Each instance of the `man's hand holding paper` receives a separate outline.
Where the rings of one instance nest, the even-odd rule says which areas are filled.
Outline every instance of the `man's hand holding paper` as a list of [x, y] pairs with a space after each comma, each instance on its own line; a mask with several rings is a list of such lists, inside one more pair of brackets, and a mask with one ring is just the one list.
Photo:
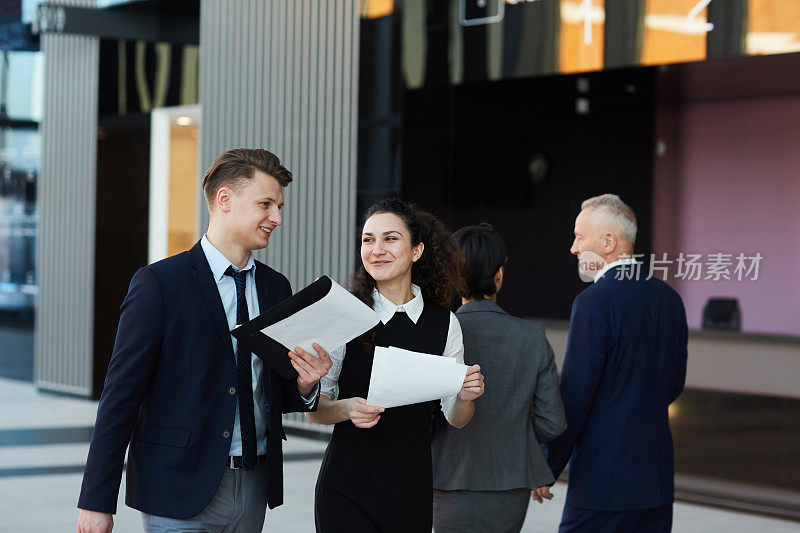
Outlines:
[[298, 375], [297, 381], [300, 394], [304, 397], [308, 397], [311, 393], [319, 380], [327, 374], [332, 365], [332, 362], [328, 353], [318, 343], [313, 343], [313, 347], [316, 351], [318, 356], [311, 355], [300, 347], [296, 347], [293, 351], [288, 352], [293, 368], [297, 371]]

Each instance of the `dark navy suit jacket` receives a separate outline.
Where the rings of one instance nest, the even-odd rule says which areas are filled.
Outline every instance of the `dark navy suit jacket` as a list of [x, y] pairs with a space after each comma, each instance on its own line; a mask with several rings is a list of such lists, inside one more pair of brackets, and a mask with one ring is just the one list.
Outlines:
[[[218, 289], [199, 242], [191, 250], [140, 269], [133, 277], [124, 301], [114, 349], [101, 396], [78, 505], [82, 509], [115, 513], [126, 447], [131, 443], [128, 456], [126, 504], [151, 515], [184, 519], [196, 515], [211, 501], [221, 482], [230, 448], [237, 400], [228, 390], [237, 385], [236, 363], [227, 321]], [[268, 403], [267, 437], [268, 507], [282, 505], [282, 412], [309, 411], [299, 394], [295, 380], [286, 381], [265, 365], [263, 375], [264, 400]], [[255, 276], [260, 308], [263, 312], [291, 295], [289, 281], [281, 274], [257, 261]]]
[[570, 460], [567, 505], [586, 509], [616, 511], [656, 507], [672, 504], [674, 497], [674, 466], [673, 445], [668, 420], [668, 407], [682, 392], [685, 380], [687, 357], [687, 325], [684, 307], [679, 295], [660, 279], [616, 279], [626, 272], [618, 266], [607, 271], [603, 277], [579, 294], [572, 307], [570, 329], [560, 385], [567, 418], [567, 432], [545, 446], [548, 462], [556, 479]]

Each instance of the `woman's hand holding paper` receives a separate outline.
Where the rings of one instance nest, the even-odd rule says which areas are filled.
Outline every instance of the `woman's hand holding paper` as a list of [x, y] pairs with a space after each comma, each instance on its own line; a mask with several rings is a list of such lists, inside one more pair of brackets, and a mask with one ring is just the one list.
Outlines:
[[298, 346], [292, 351], [288, 352], [293, 367], [298, 373], [297, 383], [300, 394], [304, 397], [310, 395], [314, 388], [321, 378], [327, 374], [332, 365], [332, 362], [328, 353], [319, 345], [315, 343], [312, 345], [317, 352], [318, 356], [311, 355]]
[[380, 419], [380, 415], [384, 410], [384, 408], [375, 406], [369, 406], [364, 398], [354, 397], [347, 400], [346, 410], [348, 418], [352, 421], [355, 426], [361, 428], [370, 428], [377, 424]]
[[484, 380], [484, 376], [481, 374], [479, 365], [473, 365], [468, 368], [463, 385], [458, 395], [458, 398], [463, 401], [470, 401], [479, 397], [483, 394], [485, 389]]

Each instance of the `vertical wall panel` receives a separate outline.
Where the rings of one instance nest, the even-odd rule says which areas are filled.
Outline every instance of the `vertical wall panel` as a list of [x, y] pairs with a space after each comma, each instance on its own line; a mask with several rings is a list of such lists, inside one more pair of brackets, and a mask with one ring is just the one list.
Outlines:
[[[91, 395], [92, 378], [93, 323], [94, 299], [97, 95], [98, 85], [99, 43], [97, 38], [71, 35], [45, 34], [40, 37], [45, 66], [43, 118], [41, 128], [42, 156], [39, 192], [40, 214], [37, 253], [39, 291], [35, 332], [35, 381], [39, 388], [85, 395]], [[94, 0], [76, 0], [62, 3], [90, 7], [94, 4]]]
[[[352, 271], [355, 255], [355, 214], [358, 63], [358, 0], [242, 0], [232, 3], [221, 0], [201, 0], [200, 69], [199, 96], [204, 121], [201, 133], [201, 166], [204, 171], [221, 152], [235, 147], [257, 147], [273, 151], [295, 175], [295, 181], [285, 189], [284, 225], [272, 236], [269, 248], [255, 255], [287, 276], [295, 289], [301, 288], [323, 273], [343, 283]], [[201, 231], [206, 229], [208, 219], [204, 204]]]

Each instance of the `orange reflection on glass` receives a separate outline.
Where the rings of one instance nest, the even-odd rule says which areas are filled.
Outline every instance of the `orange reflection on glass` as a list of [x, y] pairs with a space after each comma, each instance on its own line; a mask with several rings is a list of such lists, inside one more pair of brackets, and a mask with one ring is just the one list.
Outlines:
[[796, 0], [748, 0], [748, 29], [746, 45], [746, 53], [752, 55], [800, 52], [800, 3]]
[[561, 18], [560, 57], [560, 70], [564, 73], [569, 73], [603, 69], [603, 49], [605, 14], [605, 0], [561, 0], [560, 4]]
[[645, 26], [641, 63], [645, 65], [654, 65], [668, 63], [698, 61], [706, 58], [706, 32], [701, 28], [707, 21], [707, 9], [698, 10], [695, 17], [689, 17], [694, 8], [699, 5], [698, 0], [648, 0], [646, 5]]
[[361, 0], [360, 5], [360, 14], [361, 18], [365, 18], [372, 19], [387, 16], [393, 13], [394, 5], [394, 0]]

